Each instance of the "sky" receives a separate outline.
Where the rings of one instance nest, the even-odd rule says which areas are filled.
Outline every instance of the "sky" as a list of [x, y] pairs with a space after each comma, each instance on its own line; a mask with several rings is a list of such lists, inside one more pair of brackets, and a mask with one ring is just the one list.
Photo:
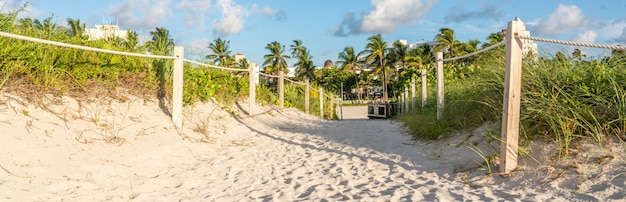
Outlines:
[[[364, 50], [368, 37], [378, 34], [389, 44], [397, 40], [406, 40], [410, 43], [432, 40], [441, 27], [453, 28], [457, 39], [463, 42], [476, 39], [485, 43], [488, 35], [505, 29], [508, 22], [519, 16], [532, 36], [580, 42], [620, 45], [626, 45], [626, 1], [620, 0], [458, 0], [97, 0], [28, 0], [29, 6], [17, 18], [29, 17], [42, 20], [50, 16], [61, 26], [67, 26], [67, 18], [79, 19], [89, 27], [101, 24], [118, 24], [120, 29], [136, 31], [144, 39], [150, 39], [149, 32], [161, 27], [168, 29], [176, 45], [184, 46], [186, 58], [199, 58], [213, 53], [207, 48], [217, 37], [229, 41], [229, 50], [233, 53], [243, 53], [250, 62], [262, 64], [264, 55], [270, 53], [264, 47], [275, 40], [286, 47], [285, 54], [290, 54], [289, 48], [295, 40], [301, 40], [303, 45], [309, 49], [315, 65], [321, 67], [326, 60], [336, 61], [339, 53], [349, 46], [359, 52]], [[0, 12], [7, 12], [17, 9], [27, 1], [23, 0], [0, 0]], [[538, 43], [540, 53], [552, 50], [570, 51], [575, 47]], [[591, 56], [606, 54], [611, 51], [580, 48]], [[290, 66], [296, 59], [287, 59]]]

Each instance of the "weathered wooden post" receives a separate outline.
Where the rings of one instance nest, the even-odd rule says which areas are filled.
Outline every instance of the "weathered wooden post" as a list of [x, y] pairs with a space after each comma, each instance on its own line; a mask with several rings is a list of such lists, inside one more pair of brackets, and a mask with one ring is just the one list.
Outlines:
[[408, 87], [405, 87], [404, 100], [405, 107], [403, 108], [405, 108], [404, 113], [408, 113], [410, 111], [409, 108], [409, 91]]
[[437, 68], [436, 66], [437, 74], [437, 120], [441, 120], [442, 116], [443, 116], [444, 104], [444, 83], [443, 78], [444, 80], [443, 69], [443, 53], [441, 52], [437, 52], [436, 55], [436, 62]]
[[177, 57], [174, 61], [173, 72], [173, 87], [172, 102], [173, 106], [172, 113], [172, 120], [174, 124], [177, 128], [179, 132], [182, 132], [183, 117], [182, 113], [183, 105], [183, 90], [184, 60], [183, 62], [184, 56], [184, 47], [180, 46], [174, 46], [174, 57]]
[[279, 71], [278, 85], [279, 91], [279, 110], [282, 111], [284, 110], [284, 82], [285, 78], [284, 75], [284, 71]]
[[415, 76], [414, 74], [411, 78], [411, 107], [411, 111], [415, 111], [416, 107], [416, 81]]
[[250, 117], [253, 117], [254, 113], [253, 112], [255, 104], [256, 98], [256, 80], [254, 75], [256, 75], [255, 69], [253, 65], [250, 65], [249, 68], [249, 108], [248, 115], [249, 113]]
[[421, 80], [422, 92], [422, 108], [424, 108], [426, 106], [427, 102], [427, 75], [428, 71], [426, 69], [422, 69]]
[[324, 116], [323, 109], [324, 111], [323, 102], [323, 96], [324, 96], [323, 92], [323, 88], [321, 86], [319, 89], [319, 99], [320, 105], [319, 103], [320, 107], [320, 115], [323, 120]]
[[519, 127], [520, 112], [521, 90], [522, 56], [522, 43], [520, 39], [515, 37], [522, 33], [525, 29], [524, 23], [516, 17], [514, 21], [509, 21], [505, 36], [506, 44], [506, 63], [503, 104], [502, 127], [502, 133], [501, 135], [502, 141], [500, 149], [500, 164], [499, 171], [503, 174], [507, 174], [514, 170], [517, 166]]
[[308, 115], [309, 112], [310, 94], [310, 82], [308, 78], [305, 81], [305, 111]]

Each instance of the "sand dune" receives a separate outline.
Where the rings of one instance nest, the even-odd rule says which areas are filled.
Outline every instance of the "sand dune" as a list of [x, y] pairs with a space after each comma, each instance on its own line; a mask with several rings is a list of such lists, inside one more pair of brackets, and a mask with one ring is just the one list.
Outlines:
[[624, 148], [621, 144], [609, 141], [603, 148], [580, 142], [580, 154], [564, 161], [554, 161], [554, 146], [535, 143], [533, 153], [537, 160], [520, 160], [520, 168], [508, 178], [487, 175], [487, 166], [479, 155], [467, 147], [471, 143], [475, 144], [487, 155], [496, 154], [497, 142], [487, 142], [485, 136], [490, 130], [489, 123], [473, 132], [433, 142], [414, 142], [406, 135], [402, 124], [391, 120], [348, 119], [341, 121], [321, 120], [293, 109], [278, 110], [268, 107], [260, 107], [254, 111], [263, 112], [253, 117], [248, 116], [236, 106], [225, 107], [212, 103], [203, 103], [185, 108], [184, 128], [180, 134], [174, 127], [166, 113], [158, 107], [158, 103], [139, 100], [101, 100], [97, 102], [80, 102], [67, 98], [52, 98], [40, 105], [27, 104], [10, 95], [1, 95], [0, 100], [0, 167], [0, 201], [273, 201], [484, 201], [495, 200], [518, 201], [617, 201], [625, 199], [626, 171]]

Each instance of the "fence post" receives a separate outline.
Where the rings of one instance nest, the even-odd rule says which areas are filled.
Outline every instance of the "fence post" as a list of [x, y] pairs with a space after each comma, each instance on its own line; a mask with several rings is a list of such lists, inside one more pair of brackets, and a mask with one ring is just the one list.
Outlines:
[[409, 88], [407, 87], [405, 87], [404, 100], [405, 108], [404, 113], [408, 113], [410, 111], [409, 104]]
[[250, 65], [249, 68], [249, 110], [248, 115], [249, 113], [250, 117], [253, 117], [254, 113], [253, 112], [255, 106], [256, 98], [256, 88], [255, 69], [253, 65]]
[[427, 101], [427, 75], [428, 71], [426, 69], [422, 69], [421, 79], [422, 93], [422, 107], [423, 109], [426, 105]]
[[283, 111], [284, 107], [284, 82], [285, 78], [284, 75], [284, 71], [279, 71], [278, 87], [279, 89], [279, 107], [280, 111]]
[[329, 102], [330, 102], [329, 105], [329, 119], [332, 120], [334, 118], [333, 107], [335, 107], [334, 100], [335, 102], [335, 99], [331, 97]]
[[443, 78], [444, 80], [443, 69], [443, 54], [442, 52], [438, 52], [436, 53], [437, 75], [437, 120], [441, 120], [443, 114], [444, 106], [444, 83]]
[[183, 62], [184, 56], [184, 47], [180, 46], [174, 46], [174, 57], [177, 57], [174, 61], [173, 72], [173, 93], [172, 102], [173, 106], [172, 113], [172, 120], [174, 124], [177, 128], [180, 133], [182, 130], [183, 118], [182, 114], [183, 100], [183, 72], [184, 60]]
[[517, 156], [519, 129], [521, 90], [522, 56], [522, 44], [521, 40], [514, 37], [525, 30], [524, 23], [516, 17], [514, 21], [509, 21], [505, 38], [506, 42], [506, 64], [504, 88], [502, 123], [502, 135], [501, 133], [502, 142], [500, 148], [500, 164], [499, 171], [506, 175], [517, 167]]
[[319, 92], [320, 111], [320, 115], [322, 119], [324, 118], [323, 109], [324, 109], [323, 104], [323, 89], [321, 86], [319, 89], [320, 94]]
[[310, 91], [309, 93], [310, 83], [308, 77], [305, 82], [306, 83], [305, 88], [305, 111], [308, 115], [309, 111], [309, 106], [310, 100], [309, 102], [310, 96]]
[[415, 76], [414, 74], [411, 78], [411, 103], [412, 101], [411, 107], [411, 111], [415, 111], [416, 107], [416, 81]]

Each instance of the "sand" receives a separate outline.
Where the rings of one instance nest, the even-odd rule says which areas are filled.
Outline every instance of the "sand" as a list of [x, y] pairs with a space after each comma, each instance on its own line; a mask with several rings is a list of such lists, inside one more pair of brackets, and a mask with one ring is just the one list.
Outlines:
[[407, 135], [403, 124], [392, 120], [367, 120], [359, 107], [345, 107], [343, 121], [322, 120], [290, 108], [281, 111], [269, 106], [259, 106], [254, 117], [246, 115], [247, 102], [232, 106], [223, 106], [213, 103], [202, 103], [186, 107], [184, 125], [181, 133], [174, 127], [166, 111], [159, 108], [157, 102], [134, 99], [105, 99], [91, 102], [48, 96], [42, 104], [28, 104], [15, 96], [4, 94], [0, 96], [0, 201], [493, 201], [623, 201], [626, 197], [626, 171], [624, 145], [618, 142], [609, 140], [601, 147], [589, 142], [578, 142], [573, 152], [580, 153], [558, 162], [554, 145], [537, 142], [531, 144], [533, 160], [529, 155], [520, 160], [519, 169], [506, 178], [497, 174], [497, 165], [492, 165], [493, 176], [477, 151], [471, 150], [469, 144], [486, 156], [497, 154], [497, 141], [488, 141], [487, 134], [499, 134], [492, 123], [473, 131], [460, 132], [455, 136], [431, 142], [415, 142]]

